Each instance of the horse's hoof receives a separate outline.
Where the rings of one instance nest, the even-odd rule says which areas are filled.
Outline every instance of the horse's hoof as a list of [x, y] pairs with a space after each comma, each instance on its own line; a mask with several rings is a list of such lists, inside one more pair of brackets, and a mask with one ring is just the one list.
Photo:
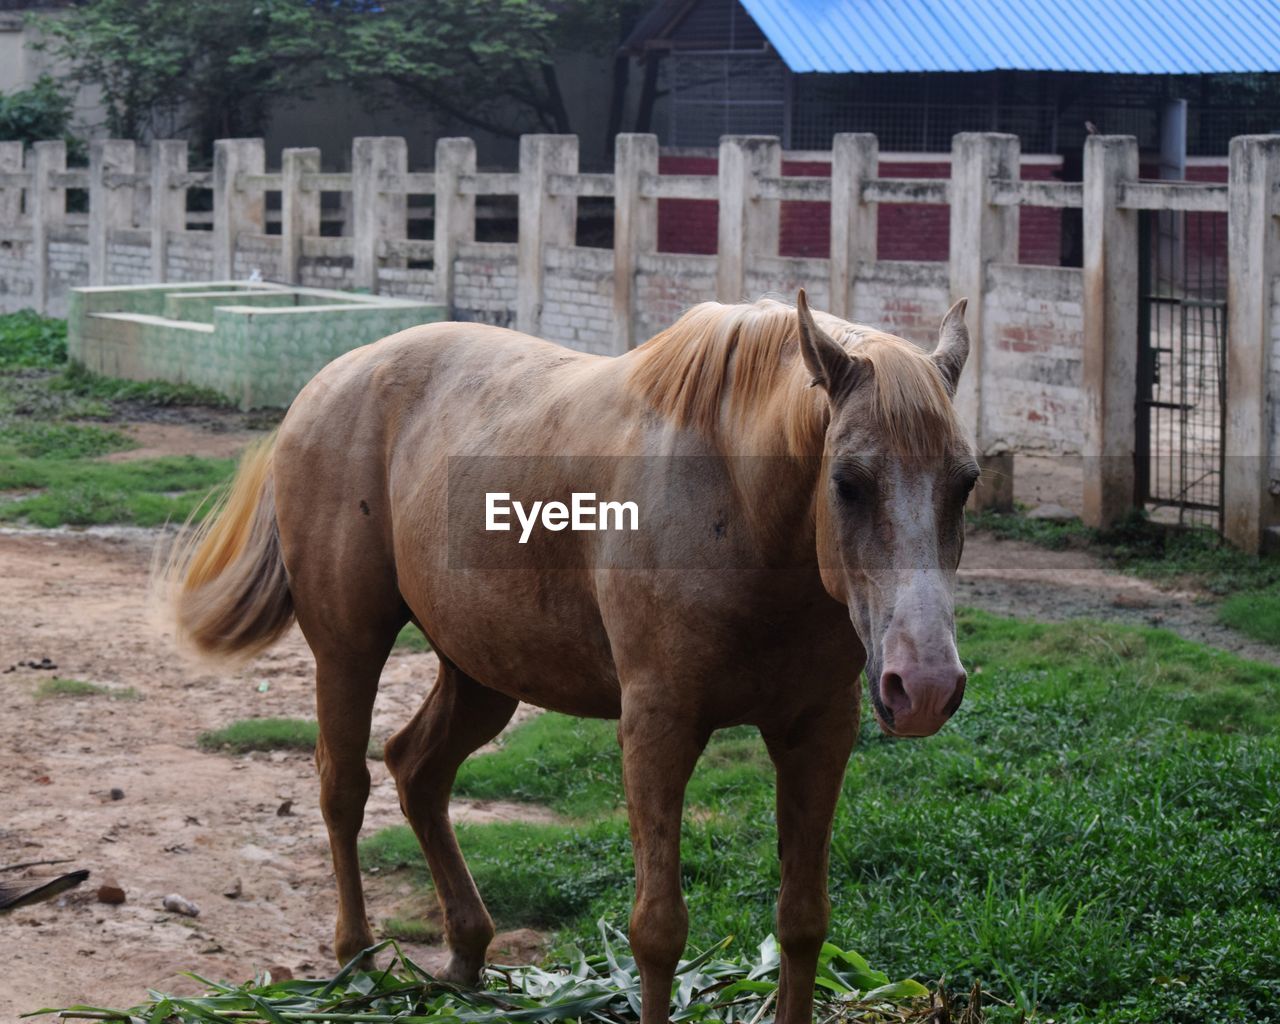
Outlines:
[[480, 983], [483, 963], [478, 965], [471, 961], [464, 961], [455, 954], [450, 959], [447, 965], [437, 976], [440, 981], [463, 988], [470, 989], [478, 987]]

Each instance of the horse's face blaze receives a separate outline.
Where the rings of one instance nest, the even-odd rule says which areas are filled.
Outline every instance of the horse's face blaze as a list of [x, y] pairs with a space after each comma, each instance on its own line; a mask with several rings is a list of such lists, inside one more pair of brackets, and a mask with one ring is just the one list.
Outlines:
[[[919, 737], [936, 732], [959, 706], [967, 679], [955, 645], [954, 584], [964, 540], [964, 506], [979, 476], [976, 460], [956, 421], [950, 402], [967, 348], [967, 334], [958, 341], [947, 332], [963, 331], [962, 307], [948, 315], [932, 368], [924, 358], [909, 360], [915, 372], [940, 372], [945, 391], [923, 376], [934, 387], [914, 389], [928, 409], [901, 409], [901, 420], [885, 423], [886, 393], [877, 386], [872, 368], [826, 339], [853, 368], [844, 367], [830, 348], [820, 357], [831, 406], [817, 504], [817, 544], [824, 583], [831, 594], [846, 604], [867, 656], [866, 671], [875, 715], [885, 733]], [[801, 312], [802, 339], [805, 331], [806, 309]]]

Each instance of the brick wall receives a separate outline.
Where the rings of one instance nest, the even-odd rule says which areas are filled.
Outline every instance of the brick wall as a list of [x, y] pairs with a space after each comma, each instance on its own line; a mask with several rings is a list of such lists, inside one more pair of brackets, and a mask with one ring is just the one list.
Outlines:
[[1083, 340], [1083, 275], [1077, 268], [1053, 268], [997, 264], [990, 266], [984, 305], [985, 359], [983, 389], [983, 413], [986, 436], [994, 442], [1019, 451], [1042, 451], [1060, 454], [1078, 454], [1082, 447], [1086, 408], [1082, 374]]
[[315, 287], [331, 289], [349, 289], [352, 283], [352, 256], [333, 256], [331, 257], [307, 257], [302, 260], [299, 269], [300, 284], [307, 287]]
[[152, 278], [150, 246], [112, 242], [107, 246], [107, 282], [113, 284], [137, 284], [150, 282]]
[[212, 236], [211, 232], [186, 231], [171, 233], [166, 252], [166, 276], [169, 281], [204, 281], [212, 279]]
[[282, 240], [277, 236], [257, 235], [239, 235], [236, 241], [236, 249], [234, 254], [232, 277], [238, 280], [247, 280], [256, 269], [264, 280], [276, 280], [283, 277], [280, 262]]
[[[947, 261], [949, 242], [949, 207], [938, 204], [882, 204], [879, 210], [877, 235], [878, 257], [883, 260]], [[658, 249], [663, 252], [712, 254], [716, 252], [718, 203], [712, 200], [659, 200]], [[781, 209], [779, 253], [784, 256], [827, 257], [830, 251], [830, 215], [828, 202], [784, 202]], [[1060, 262], [1062, 210], [1028, 207], [1020, 212], [1019, 260], [1024, 263], [1056, 265]], [[880, 162], [879, 174], [891, 178], [950, 178], [950, 161], [922, 161], [893, 160]], [[659, 162], [660, 174], [717, 174], [717, 156], [662, 155]], [[829, 162], [783, 160], [783, 175], [824, 177], [830, 174]], [[1058, 169], [1050, 164], [1024, 163], [1020, 171], [1023, 180], [1053, 180]]]
[[16, 239], [5, 239], [0, 242], [0, 312], [12, 312], [31, 306], [33, 286], [31, 246], [28, 241]]
[[428, 301], [434, 297], [434, 285], [435, 279], [434, 270], [430, 268], [414, 268], [378, 267], [378, 293], [397, 297], [418, 298]]
[[494, 324], [509, 327], [514, 326], [517, 286], [517, 246], [513, 243], [471, 243], [460, 247], [459, 256], [455, 261], [455, 299], [453, 315], [456, 319]]
[[767, 295], [787, 302], [794, 302], [798, 291], [802, 287], [806, 289], [808, 300], [815, 308], [824, 309], [829, 307], [830, 291], [830, 273], [828, 260], [794, 257], [780, 257], [759, 260], [746, 268], [746, 297], [752, 299]]
[[946, 265], [937, 263], [880, 261], [861, 269], [854, 283], [852, 320], [888, 331], [931, 350], [936, 342], [938, 326], [949, 304], [949, 283]]
[[61, 240], [49, 242], [49, 316], [65, 317], [67, 313], [70, 288], [82, 286], [88, 282], [89, 272], [87, 242]]
[[542, 324], [542, 336], [578, 350], [600, 354], [614, 354], [613, 269], [612, 251], [596, 248], [547, 246], [544, 250], [545, 267]]
[[716, 260], [711, 255], [641, 254], [639, 259], [634, 291], [638, 338], [647, 339], [670, 325], [691, 306], [715, 297], [716, 275]]

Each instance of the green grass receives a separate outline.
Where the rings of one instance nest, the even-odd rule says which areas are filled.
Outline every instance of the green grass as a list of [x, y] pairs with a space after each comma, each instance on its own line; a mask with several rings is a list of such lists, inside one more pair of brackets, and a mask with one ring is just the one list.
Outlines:
[[318, 724], [313, 720], [286, 718], [262, 718], [237, 721], [218, 729], [201, 733], [197, 739], [199, 748], [211, 751], [227, 751], [238, 754], [253, 751], [292, 750], [314, 751], [318, 735]]
[[1219, 608], [1219, 618], [1225, 624], [1260, 642], [1280, 646], [1280, 587], [1273, 587], [1269, 589], [1249, 591], [1232, 595], [1222, 602]]
[[226, 483], [234, 472], [235, 460], [177, 456], [112, 463], [47, 456], [42, 458], [0, 457], [0, 491], [18, 492], [18, 496], [0, 502], [0, 521], [24, 522], [43, 527], [121, 523], [149, 526], [184, 520], [214, 488]]
[[43, 317], [33, 311], [27, 310], [0, 316], [0, 370], [56, 367], [66, 362], [66, 321]]
[[78, 364], [68, 364], [60, 376], [53, 379], [49, 385], [52, 390], [83, 399], [91, 399], [111, 403], [130, 403], [156, 407], [183, 406], [199, 406], [229, 408], [235, 405], [228, 397], [217, 391], [188, 384], [178, 384], [162, 380], [136, 381], [124, 380], [97, 375]]
[[389, 917], [381, 922], [381, 934], [386, 938], [415, 943], [433, 944], [443, 942], [443, 933], [440, 927], [433, 922], [418, 918]]
[[[860, 950], [894, 976], [939, 977], [964, 990], [975, 977], [1000, 995], [1061, 1021], [1166, 1022], [1280, 1021], [1280, 672], [1160, 632], [1088, 623], [1040, 625], [966, 612], [959, 621], [961, 652], [972, 674], [965, 706], [939, 736], [921, 741], [888, 740], [868, 721], [849, 770], [834, 832], [831, 879], [834, 942]], [[463, 766], [457, 789], [472, 795], [537, 800], [580, 820], [581, 824], [469, 826], [458, 831], [477, 882], [500, 923], [559, 928], [558, 950], [590, 939], [596, 919], [627, 920], [632, 868], [613, 725], [547, 715], [524, 726], [499, 751]], [[695, 948], [730, 934], [740, 954], [771, 931], [777, 882], [771, 772], [760, 741], [745, 730], [732, 730], [714, 741], [692, 781], [682, 838], [683, 870]], [[413, 836], [402, 828], [382, 831], [363, 845], [367, 864], [407, 867], [426, 883], [426, 873]], [[1014, 1010], [989, 1018], [1014, 1021]]]
[[119, 523], [152, 526], [186, 518], [212, 489], [228, 481], [234, 469], [233, 460], [178, 457], [111, 463], [99, 461], [100, 456], [134, 447], [134, 442], [120, 430], [86, 421], [126, 419], [159, 407], [180, 405], [227, 406], [226, 398], [212, 391], [164, 382], [130, 382], [101, 377], [66, 362], [65, 324], [27, 312], [0, 316], [0, 522], [18, 522], [42, 527], [99, 525]]
[[[255, 718], [236, 721], [218, 729], [207, 731], [196, 737], [200, 749], [240, 754], [252, 751], [293, 750], [314, 752], [319, 732], [316, 720], [292, 718]], [[383, 757], [381, 746], [371, 742], [366, 755], [373, 760], [379, 760]]]
[[69, 697], [106, 696], [117, 700], [136, 700], [139, 695], [133, 687], [121, 688], [108, 687], [73, 678], [53, 677], [41, 682], [36, 689], [36, 697], [42, 699]]
[[430, 643], [420, 629], [412, 623], [404, 626], [398, 635], [394, 645], [394, 649], [414, 652], [426, 652], [432, 649]]

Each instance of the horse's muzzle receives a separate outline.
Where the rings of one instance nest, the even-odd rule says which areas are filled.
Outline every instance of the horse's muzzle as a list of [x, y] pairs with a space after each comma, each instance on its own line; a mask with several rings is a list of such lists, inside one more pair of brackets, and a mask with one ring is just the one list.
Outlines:
[[954, 713], [962, 702], [967, 676], [963, 668], [944, 664], [930, 666], [888, 665], [880, 674], [877, 684], [872, 687], [873, 706], [882, 728], [893, 736], [922, 737], [936, 733]]

